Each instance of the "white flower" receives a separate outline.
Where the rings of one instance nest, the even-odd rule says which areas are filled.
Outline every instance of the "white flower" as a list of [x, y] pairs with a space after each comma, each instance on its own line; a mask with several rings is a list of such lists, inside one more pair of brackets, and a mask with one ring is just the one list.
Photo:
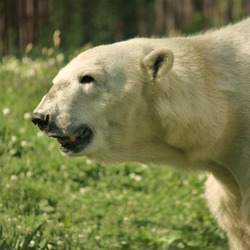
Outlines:
[[18, 128], [20, 129], [18, 130], [20, 134], [26, 133], [25, 132], [26, 129], [24, 127], [20, 127], [22, 128]]
[[25, 140], [22, 140], [24, 141], [21, 141], [21, 145], [22, 147], [26, 147], [30, 144]]
[[35, 241], [33, 240], [31, 240], [29, 244], [30, 247], [34, 247], [35, 245]]
[[56, 144], [53, 142], [52, 142], [48, 144], [48, 148], [51, 150], [53, 150], [55, 148]]
[[28, 178], [32, 176], [32, 172], [28, 171], [26, 174], [26, 178], [27, 176]]
[[134, 179], [134, 180], [138, 182], [142, 180], [142, 177], [138, 175], [136, 175]]
[[43, 55], [47, 55], [48, 53], [48, 48], [47, 47], [43, 47], [42, 49], [42, 53]]
[[48, 52], [48, 56], [52, 56], [54, 52], [54, 49], [53, 48], [49, 48], [47, 52]]
[[11, 175], [10, 179], [13, 181], [17, 180], [18, 178], [18, 176], [16, 175]]
[[145, 164], [141, 164], [141, 168], [144, 170], [148, 168], [148, 165]]
[[8, 109], [7, 107], [3, 109], [3, 115], [6, 116], [9, 114], [11, 113], [9, 112], [11, 112], [9, 108]]
[[101, 238], [101, 237], [97, 235], [96, 237], [95, 235], [95, 240], [99, 241]]
[[129, 221], [129, 218], [125, 216], [123, 219], [124, 223], [125, 222]]
[[31, 64], [32, 62], [32, 60], [28, 57], [23, 57], [22, 60], [22, 64]]
[[16, 154], [16, 150], [15, 149], [11, 149], [9, 152], [11, 156], [12, 154], [12, 156]]
[[17, 141], [17, 137], [14, 135], [11, 136], [11, 141], [16, 142]]
[[30, 53], [33, 48], [33, 44], [31, 43], [29, 43], [26, 48], [26, 53]]
[[131, 179], [138, 182], [142, 180], [142, 177], [139, 175], [137, 175], [133, 173], [132, 172], [129, 176]]
[[50, 58], [48, 61], [48, 65], [51, 66], [55, 65], [55, 61], [56, 62], [54, 58]]
[[57, 243], [57, 245], [62, 245], [64, 243], [60, 240], [58, 240]]
[[37, 138], [41, 138], [41, 137], [45, 136], [43, 132], [42, 131], [38, 131], [37, 134]]
[[50, 244], [47, 244], [47, 248], [50, 250], [54, 247]]
[[57, 62], [63, 62], [65, 58], [65, 57], [62, 53], [58, 53], [60, 54], [57, 54], [56, 59]]
[[90, 188], [88, 187], [83, 188], [85, 187], [81, 187], [79, 190], [80, 193], [85, 193], [90, 191]]
[[25, 114], [24, 112], [24, 119], [26, 120], [30, 120], [31, 118], [31, 113], [26, 112]]
[[93, 163], [93, 161], [89, 159], [87, 159], [86, 162], [87, 165], [92, 165]]
[[36, 73], [35, 69], [30, 68], [30, 69], [27, 70], [25, 76], [25, 77], [29, 78], [27, 77], [33, 77], [37, 74]]

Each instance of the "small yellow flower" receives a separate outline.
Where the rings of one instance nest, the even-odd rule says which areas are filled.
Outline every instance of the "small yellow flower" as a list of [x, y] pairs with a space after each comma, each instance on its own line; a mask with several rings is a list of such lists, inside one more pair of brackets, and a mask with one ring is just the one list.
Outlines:
[[43, 55], [47, 55], [48, 53], [48, 48], [47, 47], [43, 47], [42, 49], [42, 53]]
[[49, 48], [47, 54], [48, 52], [48, 56], [52, 56], [54, 52], [54, 49], [53, 48]]
[[54, 35], [53, 33], [53, 38], [54, 46], [55, 48], [59, 48], [61, 40], [60, 35], [60, 30], [55, 30]]
[[33, 44], [31, 43], [29, 43], [26, 48], [25, 52], [28, 53], [30, 53], [33, 48]]

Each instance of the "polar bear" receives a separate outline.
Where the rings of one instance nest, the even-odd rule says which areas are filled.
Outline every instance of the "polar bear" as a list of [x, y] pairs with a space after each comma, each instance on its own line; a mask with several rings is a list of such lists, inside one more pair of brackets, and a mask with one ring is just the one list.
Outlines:
[[169, 165], [181, 170], [201, 170], [208, 171], [210, 175], [206, 183], [206, 195], [211, 210], [220, 225], [226, 232], [229, 239], [230, 250], [250, 250], [250, 244], [250, 49], [250, 18], [233, 25], [193, 36], [158, 39], [138, 38], [112, 44], [95, 47], [80, 54], [61, 70], [53, 81], [53, 86], [43, 98], [33, 114], [32, 121], [48, 136], [56, 138], [61, 145], [61, 151], [67, 156], [79, 156], [84, 155], [106, 162], [138, 161], [145, 163], [157, 163]]

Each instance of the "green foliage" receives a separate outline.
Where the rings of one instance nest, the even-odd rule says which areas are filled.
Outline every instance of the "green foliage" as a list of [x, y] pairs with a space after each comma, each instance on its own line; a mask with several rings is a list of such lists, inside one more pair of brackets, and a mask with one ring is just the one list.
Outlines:
[[76, 1], [66, 0], [54, 0], [50, 2], [50, 12], [51, 14], [47, 25], [40, 30], [39, 42], [40, 46], [53, 46], [50, 38], [55, 30], [61, 30], [61, 47], [64, 51], [71, 52], [87, 43], [91, 42], [95, 45], [126, 39], [137, 36], [140, 33], [138, 29], [139, 18], [145, 17], [144, 23], [145, 22], [151, 23], [154, 19], [154, 0], [133, 0], [121, 1], [99, 0], [95, 1], [81, 0]]
[[84, 158], [66, 158], [60, 155], [58, 145], [55, 140], [45, 137], [30, 121], [31, 114], [44, 93], [49, 89], [51, 80], [63, 63], [63, 55], [53, 54], [47, 55], [44, 50], [40, 58], [32, 59], [27, 56], [20, 61], [13, 57], [5, 58], [0, 66], [0, 174], [1, 178], [0, 185], [0, 249], [23, 250], [48, 250], [52, 249], [63, 250], [95, 250], [106, 249], [136, 250], [145, 249], [176, 250], [180, 249], [193, 250], [226, 250], [226, 239], [211, 216], [203, 199], [203, 183], [205, 179], [205, 174], [198, 174], [182, 175], [171, 170], [164, 166], [150, 166], [137, 163], [127, 163], [119, 165], [106, 165]]

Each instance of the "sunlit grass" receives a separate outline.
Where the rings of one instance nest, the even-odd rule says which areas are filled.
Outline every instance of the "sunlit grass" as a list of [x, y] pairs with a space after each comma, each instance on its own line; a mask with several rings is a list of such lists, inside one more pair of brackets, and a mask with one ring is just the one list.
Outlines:
[[80, 250], [87, 249], [91, 250], [100, 249], [110, 250], [115, 249], [169, 249], [226, 250], [226, 242], [224, 234], [218, 228], [207, 208], [206, 202], [203, 198], [203, 183], [206, 178], [205, 174], [197, 173], [186, 176], [173, 171], [164, 166], [150, 166], [138, 163], [126, 163], [119, 165], [107, 165], [84, 158], [65, 158], [59, 153], [58, 144], [53, 140], [46, 137], [29, 121], [33, 110], [43, 95], [49, 88], [52, 80], [58, 70], [65, 61], [65, 56], [48, 50], [44, 48], [40, 58], [33, 59], [27, 55], [20, 60], [13, 57], [3, 59], [0, 68], [0, 172], [1, 179], [0, 184], [0, 249], [67, 249]]

